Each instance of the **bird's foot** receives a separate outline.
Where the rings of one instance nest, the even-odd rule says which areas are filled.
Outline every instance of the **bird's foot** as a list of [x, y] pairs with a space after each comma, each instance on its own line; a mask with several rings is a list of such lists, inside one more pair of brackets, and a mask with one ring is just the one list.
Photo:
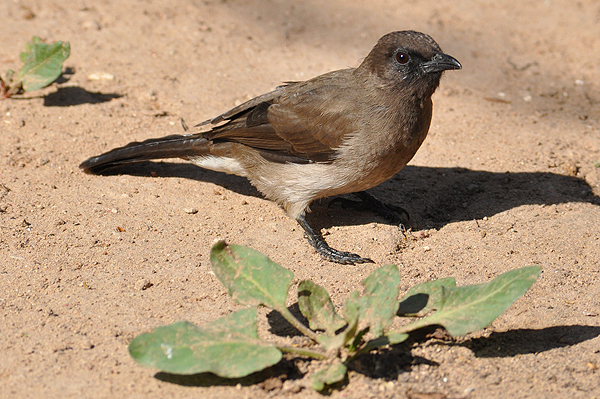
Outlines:
[[404, 226], [408, 226], [410, 217], [407, 211], [401, 207], [384, 203], [365, 191], [354, 193], [361, 201], [355, 201], [344, 198], [338, 197], [335, 198], [330, 201], [329, 206], [338, 203], [345, 209], [350, 208], [361, 211], [368, 210], [373, 212], [378, 215], [395, 224]]
[[313, 245], [319, 254], [326, 260], [337, 263], [342, 264], [348, 265], [352, 265], [364, 263], [374, 263], [374, 261], [368, 258], [361, 257], [360, 255], [351, 252], [339, 251], [331, 247], [323, 241], [321, 242], [326, 245], [319, 245], [317, 246]]
[[341, 264], [351, 265], [363, 263], [374, 263], [371, 259], [362, 257], [360, 255], [349, 252], [340, 251], [330, 247], [325, 241], [320, 234], [317, 233], [308, 223], [302, 215], [297, 220], [306, 233], [309, 242], [323, 258], [329, 261]]

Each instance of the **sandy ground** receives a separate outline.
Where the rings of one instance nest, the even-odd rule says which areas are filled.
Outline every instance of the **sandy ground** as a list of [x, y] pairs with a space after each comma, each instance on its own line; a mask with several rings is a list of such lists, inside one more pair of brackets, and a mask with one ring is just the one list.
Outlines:
[[[532, 264], [542, 265], [543, 273], [532, 289], [486, 330], [454, 341], [430, 338], [364, 358], [354, 366], [348, 386], [332, 398], [600, 398], [600, 5], [595, 0], [485, 1], [266, 1], [124, 0], [78, 1], [7, 0], [0, 2], [0, 63], [2, 71], [20, 68], [19, 53], [34, 34], [49, 41], [70, 40], [72, 51], [65, 79], [43, 90], [0, 102], [0, 392], [1, 398], [301, 398], [320, 396], [300, 387], [299, 378], [315, 364], [283, 361], [267, 382], [249, 387], [246, 380], [218, 386], [205, 376], [180, 381], [136, 365], [127, 353], [128, 342], [139, 333], [183, 318], [201, 325], [239, 308], [210, 272], [209, 250], [216, 237], [258, 249], [294, 272], [298, 280], [309, 278], [327, 288], [338, 306], [375, 267], [392, 262], [400, 265], [404, 288], [432, 279], [455, 275], [460, 285], [484, 282], [505, 271]], [[177, 161], [141, 165], [113, 176], [87, 176], [77, 168], [82, 160], [130, 141], [182, 132], [181, 119], [191, 126], [287, 81], [306, 79], [328, 71], [357, 65], [382, 34], [401, 29], [421, 30], [433, 36], [446, 52], [460, 60], [465, 68], [447, 74], [434, 98], [434, 114], [430, 135], [410, 165], [389, 181], [371, 191], [381, 199], [405, 207], [412, 215], [412, 229], [406, 237], [394, 226], [369, 213], [327, 207], [328, 201], [315, 204], [310, 218], [332, 246], [373, 258], [377, 264], [345, 266], [325, 262], [309, 247], [300, 228], [274, 204], [262, 198], [244, 179], [212, 172]], [[261, 335], [294, 341], [277, 320], [262, 313]], [[93, 73], [111, 74], [113, 79], [89, 80]]]

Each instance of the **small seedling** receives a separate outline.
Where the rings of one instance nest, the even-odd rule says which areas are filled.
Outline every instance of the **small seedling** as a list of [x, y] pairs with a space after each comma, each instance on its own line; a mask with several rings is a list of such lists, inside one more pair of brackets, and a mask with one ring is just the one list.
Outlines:
[[[361, 354], [370, 352], [379, 347], [401, 343], [409, 337], [408, 333], [427, 326], [441, 325], [453, 336], [460, 336], [486, 327], [528, 290], [540, 273], [540, 266], [520, 268], [503, 274], [488, 283], [458, 287], [452, 277], [420, 284], [412, 288], [399, 300], [400, 274], [396, 265], [387, 265], [373, 271], [362, 283], [364, 291], [351, 293], [338, 314], [325, 289], [311, 281], [302, 281], [298, 286], [298, 307], [309, 323], [308, 328], [292, 314], [286, 305], [288, 291], [294, 275], [261, 253], [246, 247], [227, 244], [221, 241], [212, 248], [211, 259], [214, 273], [238, 303], [249, 307], [223, 317], [203, 327], [199, 327], [184, 321], [161, 327], [135, 337], [129, 345], [129, 353], [138, 364], [174, 374], [194, 374], [208, 372], [227, 378], [239, 378], [274, 365], [280, 361], [284, 352], [324, 361], [324, 366], [311, 375], [311, 387], [320, 392], [328, 392], [346, 380], [348, 365]], [[284, 346], [260, 339], [257, 332], [257, 306], [265, 306], [278, 312], [297, 329], [318, 345], [307, 348]], [[395, 329], [390, 329], [396, 316], [415, 318], [414, 322]]]
[[33, 37], [31, 41], [26, 44], [25, 51], [20, 54], [20, 58], [24, 65], [16, 74], [13, 70], [8, 70], [4, 79], [0, 76], [0, 98], [8, 98], [22, 91], [33, 91], [44, 87], [55, 81], [62, 74], [62, 64], [70, 56], [70, 46], [69, 42], [58, 41], [54, 43], [50, 44], [43, 43], [39, 37]]

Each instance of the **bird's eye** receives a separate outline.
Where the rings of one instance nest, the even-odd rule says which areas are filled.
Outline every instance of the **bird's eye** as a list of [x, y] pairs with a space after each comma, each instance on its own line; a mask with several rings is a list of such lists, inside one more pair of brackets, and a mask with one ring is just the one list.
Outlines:
[[396, 55], [396, 60], [398, 63], [403, 65], [404, 64], [408, 63], [409, 59], [410, 59], [408, 55], [404, 53], [400, 52], [399, 51]]

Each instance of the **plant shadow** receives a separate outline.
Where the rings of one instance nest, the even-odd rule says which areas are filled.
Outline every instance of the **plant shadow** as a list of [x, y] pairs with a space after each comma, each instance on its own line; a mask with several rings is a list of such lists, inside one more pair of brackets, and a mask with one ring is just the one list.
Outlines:
[[75, 69], [70, 67], [65, 67], [67, 68], [64, 68], [61, 74], [53, 83], [59, 84], [63, 84], [68, 82], [72, 77], [75, 73]]
[[494, 332], [490, 336], [471, 339], [457, 343], [455, 338], [448, 335], [441, 326], [429, 326], [411, 333], [409, 340], [392, 347], [384, 348], [372, 353], [360, 355], [350, 366], [351, 369], [370, 378], [395, 381], [401, 373], [410, 372], [415, 365], [425, 364], [434, 367], [440, 365], [434, 361], [418, 356], [411, 355], [411, 348], [416, 344], [421, 344], [435, 340], [441, 345], [456, 346], [462, 346], [471, 350], [477, 358], [504, 357], [512, 357], [532, 353], [539, 353], [549, 351], [553, 349], [573, 346], [600, 336], [600, 327], [583, 325], [572, 325], [570, 326], [557, 326], [538, 329], [519, 329], [502, 332]]
[[493, 332], [489, 337], [472, 339], [461, 344], [474, 352], [475, 356], [483, 358], [502, 357], [511, 357], [524, 354], [545, 352], [553, 349], [572, 346], [595, 338], [600, 336], [600, 326], [576, 325], [568, 326], [557, 326], [538, 329], [519, 329], [502, 332]]
[[158, 380], [178, 385], [192, 387], [231, 386], [243, 386], [258, 385], [265, 390], [269, 391], [273, 389], [281, 388], [283, 381], [300, 379], [304, 376], [299, 370], [297, 363], [303, 360], [297, 359], [289, 359], [284, 358], [280, 362], [273, 366], [240, 378], [227, 378], [221, 377], [209, 372], [190, 375], [184, 375], [161, 372], [156, 373], [154, 377]]
[[361, 374], [372, 379], [381, 379], [387, 381], [396, 381], [399, 375], [404, 373], [411, 372], [415, 366], [426, 365], [433, 367], [439, 366], [440, 364], [421, 356], [415, 356], [410, 353], [410, 346], [401, 344], [393, 347], [379, 349], [376, 353], [362, 354], [359, 356], [349, 365], [349, 369]]
[[[268, 332], [280, 337], [304, 337], [304, 335], [285, 319], [280, 313], [275, 310], [271, 310], [266, 316], [270, 328]], [[288, 307], [288, 309], [293, 315], [296, 318], [308, 328], [308, 320], [302, 315], [297, 302]]]
[[[490, 336], [471, 339], [458, 343], [439, 326], [429, 326], [411, 333], [409, 340], [397, 345], [381, 348], [370, 353], [360, 355], [348, 365], [349, 369], [370, 378], [395, 382], [400, 374], [412, 371], [415, 366], [426, 365], [436, 368], [440, 364], [421, 356], [411, 355], [411, 349], [416, 344], [421, 344], [435, 340], [443, 345], [455, 345], [467, 347], [479, 358], [502, 357], [511, 357], [525, 354], [545, 352], [556, 348], [572, 346], [600, 336], [600, 326], [572, 325], [570, 326], [557, 326], [538, 329], [519, 329], [502, 332], [494, 332]], [[155, 379], [183, 386], [205, 387], [216, 386], [244, 386], [257, 385], [266, 391], [281, 389], [284, 381], [302, 379], [305, 375], [300, 370], [299, 363], [311, 361], [287, 356], [276, 365], [242, 378], [223, 378], [210, 373], [203, 373], [192, 375], [180, 375], [161, 372], [155, 374]], [[281, 336], [296, 336], [300, 333], [290, 333], [286, 330], [293, 328], [290, 324], [282, 335], [280, 327], [271, 332]], [[280, 316], [272, 319], [271, 328], [275, 322], [281, 324]], [[339, 388], [348, 384], [346, 380]]]
[[63, 107], [80, 105], [85, 104], [94, 104], [106, 102], [122, 97], [122, 95], [110, 93], [108, 94], [97, 92], [91, 92], [79, 87], [72, 86], [68, 87], [60, 87], [57, 91], [44, 96], [44, 106], [53, 107]]

